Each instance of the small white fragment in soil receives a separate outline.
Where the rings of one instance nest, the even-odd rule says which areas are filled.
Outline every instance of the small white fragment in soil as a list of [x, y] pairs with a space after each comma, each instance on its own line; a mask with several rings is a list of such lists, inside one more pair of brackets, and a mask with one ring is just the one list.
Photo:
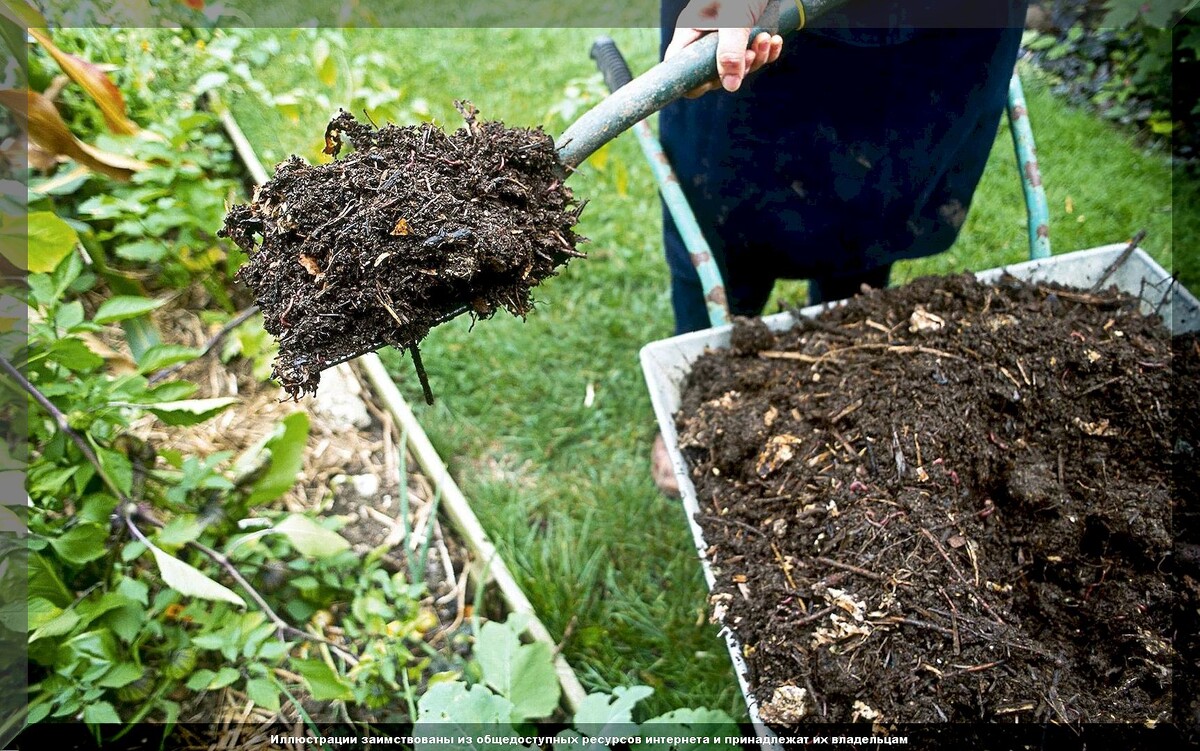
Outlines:
[[713, 624], [719, 624], [723, 623], [729, 608], [729, 604], [732, 599], [732, 595], [725, 593], [720, 593], [710, 596], [710, 602], [713, 608], [712, 613], [708, 621]]
[[872, 708], [861, 700], [856, 700], [853, 705], [853, 713], [851, 721], [856, 722], [861, 719], [870, 720], [876, 720], [881, 716], [880, 712]]
[[917, 305], [910, 317], [910, 324], [909, 329], [912, 333], [935, 331], [939, 330], [946, 325], [945, 319], [935, 314], [928, 312], [923, 306]]
[[807, 690], [793, 685], [786, 685], [776, 688], [770, 701], [759, 706], [759, 715], [762, 720], [769, 723], [794, 723], [799, 721], [808, 714], [807, 697]]
[[347, 477], [351, 487], [356, 495], [363, 499], [372, 499], [378, 494], [380, 487], [380, 481], [377, 475], [371, 474], [362, 474]]

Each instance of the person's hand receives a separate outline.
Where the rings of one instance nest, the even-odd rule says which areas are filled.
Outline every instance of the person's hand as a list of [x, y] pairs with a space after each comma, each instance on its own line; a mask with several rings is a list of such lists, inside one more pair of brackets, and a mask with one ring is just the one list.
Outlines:
[[715, 31], [719, 35], [716, 55], [718, 78], [689, 92], [686, 96], [694, 98], [719, 87], [731, 92], [739, 89], [746, 75], [777, 59], [782, 48], [782, 37], [764, 32], [759, 33], [751, 44], [750, 33], [765, 11], [769, 0], [691, 0], [679, 15], [673, 37], [663, 57], [667, 61], [704, 35]]

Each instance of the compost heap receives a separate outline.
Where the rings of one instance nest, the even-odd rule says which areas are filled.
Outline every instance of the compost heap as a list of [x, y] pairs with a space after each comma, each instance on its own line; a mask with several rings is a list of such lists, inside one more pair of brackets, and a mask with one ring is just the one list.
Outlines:
[[485, 319], [501, 308], [522, 317], [533, 308], [531, 290], [575, 256], [579, 238], [572, 230], [582, 209], [563, 182], [566, 173], [552, 139], [541, 129], [506, 128], [503, 123], [479, 121], [471, 104], [456, 103], [467, 124], [450, 135], [433, 125], [372, 127], [341, 111], [326, 129], [326, 153], [337, 157], [345, 135], [355, 151], [326, 165], [309, 165], [295, 155], [278, 165], [272, 179], [260, 187], [252, 203], [231, 208], [220, 234], [229, 237], [250, 256], [236, 276], [252, 289], [262, 310], [265, 329], [280, 341], [273, 376], [293, 398], [315, 390], [324, 367], [387, 344], [413, 350], [434, 326], [464, 311]]
[[994, 288], [962, 276], [924, 279], [899, 289], [871, 292], [777, 336], [759, 322], [735, 327], [732, 350], [707, 352], [694, 364], [677, 418], [681, 447], [690, 464], [716, 582], [710, 601], [714, 620], [732, 628], [743, 644], [762, 717], [771, 723], [823, 722], [1158, 722], [1170, 717], [1172, 689], [1187, 694], [1172, 666], [1183, 646], [1173, 643], [1172, 610], [1194, 612], [1200, 597], [1200, 558], [1194, 538], [1173, 555], [1172, 511], [1178, 520], [1200, 482], [1194, 451], [1199, 445], [1200, 342], [1193, 336], [1172, 339], [1157, 318], [1139, 315], [1136, 301], [1113, 290], [1097, 293], [1029, 285], [1007, 277]]

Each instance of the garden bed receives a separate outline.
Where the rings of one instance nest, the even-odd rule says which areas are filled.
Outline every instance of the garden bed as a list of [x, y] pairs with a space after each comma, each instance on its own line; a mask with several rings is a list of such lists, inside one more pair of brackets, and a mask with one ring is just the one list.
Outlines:
[[[1138, 312], [1138, 300], [1111, 291], [1073, 290], [1003, 278], [990, 287], [964, 276], [924, 280], [896, 290], [871, 293], [778, 333], [759, 323], [720, 334], [733, 347], [699, 355], [699, 340], [674, 345], [694, 361], [680, 396], [681, 369], [662, 367], [660, 342], [644, 353], [661, 419], [668, 401], [676, 417], [700, 546], [711, 569], [713, 617], [727, 626], [748, 667], [745, 677], [759, 718], [769, 723], [876, 721], [1159, 722], [1171, 716], [1173, 610], [1187, 597], [1183, 570], [1172, 561], [1175, 471], [1196, 476], [1175, 430], [1195, 430], [1195, 406], [1180, 397], [1195, 391], [1200, 380], [1200, 350], [1192, 336], [1172, 340], [1161, 323]], [[1119, 283], [1156, 303], [1165, 296], [1126, 274]], [[1166, 307], [1179, 327], [1195, 325], [1194, 308]]]

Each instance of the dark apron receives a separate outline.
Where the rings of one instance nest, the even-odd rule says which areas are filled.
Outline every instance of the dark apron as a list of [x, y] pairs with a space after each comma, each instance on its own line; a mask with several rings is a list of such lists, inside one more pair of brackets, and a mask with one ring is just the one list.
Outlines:
[[[720, 91], [667, 106], [660, 115], [660, 138], [725, 276], [732, 311], [746, 315], [759, 314], [776, 278], [878, 278], [895, 260], [938, 254], [952, 245], [962, 225], [997, 132], [1020, 41], [1026, 2], [998, 0], [850, 0], [846, 10], [786, 39], [780, 59], [747, 79], [736, 94]], [[678, 332], [708, 326], [700, 285], [670, 216], [664, 212], [664, 230]], [[683, 0], [663, 0], [662, 50], [669, 41]]]

